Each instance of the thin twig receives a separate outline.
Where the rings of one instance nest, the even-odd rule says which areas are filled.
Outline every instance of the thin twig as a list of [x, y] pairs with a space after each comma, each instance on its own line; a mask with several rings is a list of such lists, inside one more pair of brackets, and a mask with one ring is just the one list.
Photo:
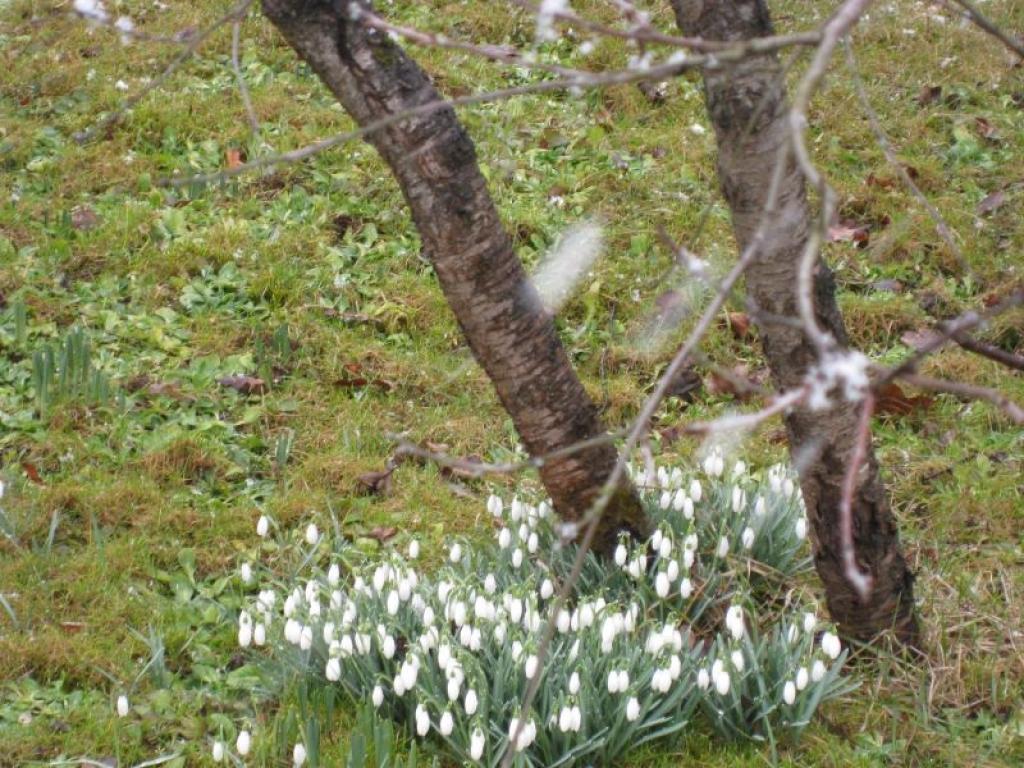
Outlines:
[[253, 133], [253, 139], [259, 140], [260, 126], [250, 95], [249, 89], [242, 71], [240, 61], [240, 41], [242, 18], [241, 16], [232, 23], [232, 44], [231, 57], [232, 65], [243, 104]]
[[994, 345], [979, 340], [964, 332], [953, 334], [952, 338], [958, 345], [967, 350], [997, 362], [1007, 367], [1020, 371], [1024, 371], [1024, 357], [1004, 350]]
[[913, 386], [937, 392], [951, 394], [967, 398], [987, 401], [1001, 409], [1018, 425], [1024, 425], [1024, 408], [999, 391], [989, 388], [957, 381], [952, 381], [914, 374], [906, 374], [899, 377]]
[[984, 15], [973, 2], [966, 0], [943, 0], [944, 4], [948, 7], [952, 4], [959, 6], [965, 11], [967, 16], [974, 24], [985, 32], [1001, 42], [1008, 48], [1024, 59], [1024, 43], [1012, 37]]
[[862, 571], [857, 561], [853, 529], [853, 498], [856, 492], [860, 471], [865, 459], [870, 434], [871, 418], [874, 410], [875, 402], [873, 393], [869, 392], [864, 398], [853, 447], [843, 480], [839, 510], [839, 523], [840, 553], [844, 574], [848, 582], [857, 592], [863, 600], [867, 599], [873, 584], [873, 575]]

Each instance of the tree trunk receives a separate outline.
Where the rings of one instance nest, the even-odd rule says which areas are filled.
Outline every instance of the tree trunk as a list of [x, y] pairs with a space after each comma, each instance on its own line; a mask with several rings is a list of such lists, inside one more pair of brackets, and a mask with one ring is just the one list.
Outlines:
[[[382, 156], [399, 183], [421, 238], [423, 250], [433, 265], [443, 291], [475, 356], [490, 378], [531, 456], [539, 457], [605, 433], [594, 406], [574, 372], [552, 321], [514, 252], [477, 164], [474, 145], [448, 106], [398, 121], [366, 137]], [[422, 69], [385, 35], [350, 16], [352, 8], [369, 8], [368, 3], [324, 0], [263, 0], [263, 11], [360, 126], [442, 99]], [[559, 515], [574, 521], [585, 514], [618, 460], [613, 444], [606, 442], [565, 457], [548, 460], [540, 468], [541, 479]], [[610, 553], [620, 529], [644, 535], [648, 524], [634, 488], [624, 479], [601, 521], [594, 547]]]
[[[854, 445], [858, 416], [857, 409], [848, 403], [838, 403], [826, 411], [796, 408], [785, 418], [791, 453], [800, 472], [801, 486], [810, 522], [816, 568], [823, 582], [830, 613], [846, 636], [865, 641], [890, 628], [905, 644], [918, 644], [911, 575], [900, 549], [897, 526], [871, 445], [853, 500], [854, 542], [858, 563], [872, 578], [872, 590], [863, 600], [844, 575], [841, 554], [839, 516], [842, 483]], [[703, 71], [706, 105], [717, 136], [719, 182], [731, 210], [734, 233], [741, 250], [748, 245], [759, 227], [780, 148], [790, 142], [784, 75], [776, 55], [751, 56], [730, 67]], [[799, 320], [796, 292], [798, 268], [812, 222], [803, 175], [789, 153], [775, 210], [765, 225], [763, 244], [746, 273], [747, 290], [762, 313]], [[773, 34], [765, 0], [671, 0], [677, 21], [683, 32], [712, 40], [735, 41]], [[780, 389], [798, 387], [817, 358], [815, 347], [798, 325], [762, 322], [759, 330], [773, 378]], [[815, 310], [819, 324], [844, 347], [848, 337], [836, 302], [833, 275], [824, 263], [819, 263], [815, 277]]]

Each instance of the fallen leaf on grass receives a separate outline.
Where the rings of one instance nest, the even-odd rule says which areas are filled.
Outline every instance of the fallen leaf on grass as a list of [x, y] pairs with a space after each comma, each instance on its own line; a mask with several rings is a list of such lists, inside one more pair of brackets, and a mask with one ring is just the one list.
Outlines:
[[865, 248], [869, 244], [870, 238], [870, 234], [868, 226], [859, 224], [849, 220], [843, 220], [838, 223], [831, 225], [828, 229], [828, 237], [830, 242], [853, 242], [860, 248]]
[[927, 106], [937, 101], [942, 96], [942, 86], [938, 85], [929, 85], [925, 84], [921, 89], [916, 99], [918, 105], [922, 107]]
[[396, 467], [392, 467], [386, 470], [369, 472], [359, 476], [357, 482], [364, 492], [375, 494], [386, 494], [390, 491], [391, 477]]
[[888, 383], [876, 395], [875, 414], [906, 415], [918, 410], [929, 410], [934, 404], [934, 398], [925, 395], [917, 396], [907, 395], [896, 383]]
[[1005, 190], [999, 189], [987, 195], [976, 207], [976, 211], [979, 216], [984, 216], [996, 211], [1004, 205], [1006, 201], [1006, 195]]
[[60, 626], [65, 632], [72, 633], [77, 633], [84, 629], [87, 625], [83, 622], [71, 621], [60, 621]]
[[735, 338], [741, 340], [748, 338], [751, 330], [751, 321], [749, 317], [746, 313], [738, 312], [730, 312], [727, 316], [730, 329]]
[[907, 331], [902, 334], [900, 338], [901, 342], [908, 347], [918, 351], [929, 348], [941, 338], [942, 334], [931, 328], [924, 327], [919, 329]]
[[237, 148], [230, 148], [226, 150], [226, 168], [231, 169], [236, 168], [244, 164], [244, 156], [241, 150]]
[[29, 480], [38, 485], [43, 485], [44, 483], [39, 471], [33, 463], [24, 460], [21, 464], [23, 470], [29, 479]]
[[398, 531], [397, 527], [391, 526], [386, 527], [382, 526], [376, 527], [365, 536], [375, 539], [383, 544], [394, 537]]
[[244, 395], [264, 394], [267, 390], [266, 382], [262, 378], [246, 375], [235, 375], [225, 377], [218, 379], [218, 384], [223, 387], [233, 389]]
[[74, 229], [80, 231], [88, 231], [97, 227], [100, 222], [99, 216], [88, 205], [79, 205], [74, 208], [71, 213], [71, 224]]

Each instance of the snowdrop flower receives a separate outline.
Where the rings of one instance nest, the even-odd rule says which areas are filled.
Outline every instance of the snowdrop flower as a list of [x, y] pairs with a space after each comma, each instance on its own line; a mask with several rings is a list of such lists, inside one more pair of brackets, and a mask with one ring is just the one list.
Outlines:
[[631, 697], [628, 701], [626, 707], [626, 718], [628, 722], [634, 722], [640, 717], [640, 705], [638, 699], [635, 697]]
[[667, 559], [671, 555], [672, 547], [672, 542], [668, 537], [662, 538], [662, 540], [658, 548], [658, 553], [662, 559]]
[[784, 495], [788, 498], [792, 497], [795, 491], [795, 487], [793, 482], [791, 478], [786, 477], [783, 482], [782, 488]]
[[679, 591], [680, 595], [684, 600], [690, 598], [693, 592], [693, 586], [691, 580], [688, 578], [683, 578], [681, 582]]
[[378, 684], [373, 689], [371, 696], [372, 702], [375, 708], [379, 708], [382, 704], [384, 699], [384, 692], [382, 687]]
[[722, 535], [719, 542], [716, 551], [717, 558], [724, 559], [728, 555], [730, 546], [728, 538]]
[[575, 695], [579, 693], [580, 687], [580, 678], [578, 672], [574, 671], [570, 677], [568, 685], [568, 690], [571, 695]]
[[536, 655], [530, 654], [527, 658], [524, 665], [525, 674], [527, 679], [533, 679], [537, 673], [538, 663], [538, 659]]
[[699, 670], [697, 677], [697, 685], [700, 690], [707, 690], [710, 684], [710, 677], [708, 671], [703, 668]]
[[259, 537], [264, 538], [269, 534], [269, 518], [265, 515], [261, 515], [257, 523], [256, 532]]
[[294, 645], [298, 644], [300, 640], [302, 628], [302, 625], [294, 619], [288, 619], [285, 625], [284, 633], [286, 641]]
[[123, 694], [118, 696], [116, 703], [116, 710], [118, 717], [126, 717], [129, 713], [129, 702], [126, 695]]
[[746, 507], [746, 494], [740, 487], [734, 486], [732, 490], [732, 509], [734, 513], [738, 514]]
[[783, 699], [786, 705], [791, 705], [795, 702], [796, 694], [796, 687], [792, 681], [786, 681], [783, 692]]
[[558, 715], [558, 728], [562, 733], [566, 733], [571, 730], [573, 723], [573, 715], [572, 708], [568, 706], [563, 706]]
[[817, 622], [816, 614], [812, 612], [805, 612], [803, 619], [803, 627], [805, 632], [809, 634], [815, 630]]
[[829, 658], [833, 660], [837, 659], [841, 652], [842, 647], [839, 638], [834, 634], [830, 632], [825, 632], [820, 641], [822, 650]]
[[396, 615], [400, 606], [400, 601], [398, 592], [394, 590], [391, 590], [388, 595], [387, 599], [386, 608], [389, 615]]
[[307, 651], [311, 648], [313, 639], [312, 629], [310, 625], [306, 625], [301, 628], [299, 643], [300, 650]]
[[626, 547], [621, 542], [616, 548], [614, 554], [614, 562], [620, 567], [624, 565], [628, 555]]
[[519, 548], [514, 550], [512, 557], [512, 567], [518, 569], [522, 565], [523, 559], [523, 551]]
[[734, 640], [739, 640], [744, 636], [745, 630], [745, 625], [742, 608], [737, 605], [731, 605], [726, 614], [726, 625], [730, 632]]
[[536, 532], [531, 532], [527, 540], [527, 548], [528, 552], [532, 554], [536, 552], [539, 546], [539, 538]]
[[765, 500], [762, 495], [758, 497], [755, 503], [754, 514], [758, 517], [763, 517], [766, 513], [766, 504]]
[[750, 550], [753, 546], [755, 539], [755, 531], [749, 526], [743, 530], [741, 537], [741, 542], [745, 550]]
[[738, 672], [742, 672], [744, 668], [744, 658], [743, 653], [739, 650], [734, 650], [731, 654], [731, 663]]
[[651, 537], [650, 541], [652, 549], [656, 550], [660, 549], [661, 544], [663, 540], [664, 535], [660, 528], [655, 530], [655, 531]]
[[540, 587], [540, 595], [542, 599], [547, 600], [554, 594], [554, 586], [550, 579], [545, 578]]
[[579, 610], [580, 621], [579, 619], [580, 627], [585, 628], [589, 628], [593, 623], [595, 618], [594, 609], [592, 608], [590, 603], [584, 603]]
[[222, 762], [225, 756], [225, 748], [224, 743], [218, 740], [214, 742], [212, 749], [212, 758], [215, 763], [219, 763]]
[[464, 709], [467, 716], [471, 716], [476, 713], [478, 706], [478, 695], [474, 689], [468, 689], [465, 695], [464, 705]]
[[747, 470], [747, 466], [743, 460], [737, 460], [733, 468], [732, 475], [733, 479], [737, 479], [741, 477], [745, 474]]
[[662, 492], [659, 501], [659, 505], [662, 510], [668, 510], [672, 504], [673, 494], [667, 490]]
[[407, 552], [409, 560], [414, 560], [418, 558], [420, 551], [420, 545], [417, 539], [413, 539], [408, 546]]
[[236, 742], [236, 750], [240, 756], [244, 757], [249, 753], [251, 746], [251, 736], [248, 730], [242, 730], [238, 735]]
[[293, 768], [300, 768], [305, 763], [307, 755], [305, 746], [301, 743], [295, 743], [293, 750]]
[[461, 545], [457, 542], [452, 545], [450, 550], [449, 557], [450, 561], [454, 564], [460, 562], [462, 558], [462, 552]]
[[795, 534], [798, 540], [802, 540], [806, 538], [807, 534], [807, 517], [799, 517], [795, 524]]
[[447, 737], [452, 733], [454, 726], [454, 720], [451, 712], [446, 710], [442, 715], [439, 722], [438, 729], [441, 735]]
[[415, 715], [415, 727], [417, 735], [423, 737], [429, 732], [430, 724], [429, 714], [421, 704], [416, 706]]
[[508, 528], [502, 528], [498, 535], [498, 544], [501, 549], [505, 549], [509, 547], [511, 543], [511, 533]]
[[396, 642], [393, 636], [389, 635], [385, 635], [380, 644], [381, 654], [387, 659], [392, 659], [396, 651]]
[[799, 630], [795, 624], [790, 624], [787, 628], [786, 638], [788, 643], [793, 644], [797, 642], [799, 635]]
[[248, 562], [243, 562], [240, 568], [240, 578], [244, 584], [250, 584], [253, 578], [253, 574], [251, 566]]
[[329, 585], [333, 587], [338, 585], [340, 581], [340, 566], [336, 563], [332, 563], [328, 570], [327, 578]]
[[796, 687], [798, 691], [802, 691], [807, 687], [809, 680], [809, 674], [806, 667], [799, 667], [796, 677]]
[[523, 610], [523, 602], [518, 598], [513, 598], [508, 607], [509, 617], [513, 624], [518, 624], [522, 616]]
[[613, 670], [608, 673], [607, 682], [607, 689], [610, 694], [614, 694], [619, 692], [619, 678], [617, 670]]
[[266, 629], [264, 623], [256, 623], [253, 628], [253, 643], [258, 647], [264, 646], [266, 642]]
[[494, 626], [493, 635], [495, 640], [499, 645], [503, 644], [506, 638], [507, 626], [502, 622]]
[[655, 582], [655, 588], [657, 595], [661, 598], [667, 597], [670, 589], [670, 583], [667, 574], [663, 571], [658, 573]]
[[666, 574], [670, 582], [673, 582], [677, 580], [679, 575], [679, 564], [675, 559], [669, 561], [666, 570]]
[[691, 482], [689, 488], [689, 496], [693, 502], [698, 503], [702, 500], [702, 487], [700, 481], [695, 478]]
[[[559, 633], [564, 634], [568, 633], [571, 627], [571, 617], [567, 610], [563, 609], [560, 609], [556, 619], [556, 626]], [[532, 677], [532, 675], [528, 675], [528, 677]]]
[[494, 594], [497, 589], [497, 584], [496, 579], [493, 573], [488, 573], [484, 581], [484, 585], [485, 591], [489, 594]]
[[305, 533], [305, 541], [311, 546], [316, 544], [319, 539], [319, 532], [315, 523], [310, 523], [307, 527]]
[[730, 691], [731, 679], [729, 673], [723, 669], [714, 681], [715, 687], [719, 695], [724, 696]]
[[488, 497], [486, 508], [491, 515], [495, 517], [500, 517], [503, 511], [503, 507], [501, 499], [493, 494]]
[[824, 677], [827, 671], [823, 662], [819, 660], [815, 660], [811, 672], [811, 678], [813, 682], [820, 682]]
[[482, 757], [485, 744], [485, 736], [483, 732], [480, 728], [476, 728], [471, 736], [470, 753], [471, 759], [478, 761]]

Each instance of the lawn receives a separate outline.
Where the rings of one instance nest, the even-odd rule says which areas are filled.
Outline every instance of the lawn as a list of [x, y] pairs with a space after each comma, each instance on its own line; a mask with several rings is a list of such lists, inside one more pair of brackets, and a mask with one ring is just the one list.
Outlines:
[[[241, 67], [261, 123], [258, 137], [249, 126], [231, 67], [231, 31], [223, 30], [123, 119], [82, 145], [73, 139], [157, 76], [180, 48], [146, 41], [127, 45], [71, 16], [70, 2], [0, 1], [0, 460], [0, 767], [119, 755], [126, 765], [180, 752], [171, 765], [207, 765], [209, 738], [221, 721], [248, 713], [251, 681], [238, 674], [234, 619], [216, 606], [238, 605], [237, 564], [251, 555], [256, 521], [264, 511], [285, 527], [314, 519], [370, 546], [395, 527], [389, 546], [420, 538], [426, 560], [441, 560], [445, 536], [482, 529], [488, 493], [538, 485], [533, 477], [460, 480], [426, 464], [402, 463], [385, 493], [370, 492], [360, 477], [384, 468], [398, 437], [445, 445], [452, 454], [504, 461], [520, 454], [514, 430], [458, 333], [392, 178], [370, 148], [358, 142], [219, 186], [168, 188], [160, 180], [212, 171], [271, 152], [289, 150], [352, 127], [341, 109], [255, 10], [242, 26]], [[839, 194], [842, 224], [863, 234], [829, 244], [851, 339], [876, 360], [892, 364], [911, 352], [917, 335], [938, 319], [991, 304], [1024, 282], [1024, 69], [999, 45], [939, 5], [902, 1], [877, 5], [853, 39], [860, 77], [900, 160], [955, 233], [963, 264], [878, 148], [843, 54], [811, 111], [811, 147]], [[929, 653], [922, 663], [880, 654], [850, 667], [859, 689], [826, 706], [799, 743], [784, 746], [782, 764], [825, 766], [1024, 765], [1024, 433], [990, 405], [908, 391], [875, 422], [876, 442], [913, 569]], [[532, 266], [567, 227], [590, 218], [604, 226], [605, 255], [559, 315], [563, 342], [610, 427], [627, 425], [694, 319], [665, 334], [650, 333], [659, 302], [688, 290], [658, 238], [659, 227], [724, 271], [736, 258], [696, 75], [669, 83], [661, 104], [631, 85], [581, 95], [544, 94], [460, 110], [520, 258]], [[724, 314], [703, 346], [703, 389], [690, 401], [671, 397], [658, 412], [656, 431], [744, 407], [710, 372], [711, 364], [759, 375], [764, 365], [754, 334], [737, 333]], [[530, 44], [534, 21], [507, 3], [387, 3], [389, 18], [494, 43]], [[412, 49], [447, 96], [530, 82], [538, 75], [459, 53]], [[699, 726], [676, 742], [638, 755], [633, 765], [761, 766], [769, 753], [756, 746], [721, 743]], [[1023, 377], [952, 345], [927, 361], [922, 372], [994, 387], [1024, 403]], [[225, 3], [116, 3], [149, 33], [169, 35], [210, 24]], [[574, 65], [622, 66], [626, 47], [605, 41], [585, 58], [576, 39], [547, 45], [546, 54]], [[746, 460], [760, 466], [785, 459], [782, 426], [773, 421], [738, 448]], [[810, 28], [832, 3], [782, 0], [772, 4], [781, 31]], [[1024, 312], [1020, 308], [991, 322], [981, 336], [1008, 351], [1024, 352]], [[46, 376], [46, 358], [73, 347], [86, 381], [80, 388]], [[992, 0], [981, 7], [1008, 30], [1024, 33], [1024, 4]], [[657, 438], [659, 461], [689, 463], [700, 443]], [[117, 719], [114, 698], [130, 689], [134, 716]], [[649, 4], [668, 23], [667, 3]]]

